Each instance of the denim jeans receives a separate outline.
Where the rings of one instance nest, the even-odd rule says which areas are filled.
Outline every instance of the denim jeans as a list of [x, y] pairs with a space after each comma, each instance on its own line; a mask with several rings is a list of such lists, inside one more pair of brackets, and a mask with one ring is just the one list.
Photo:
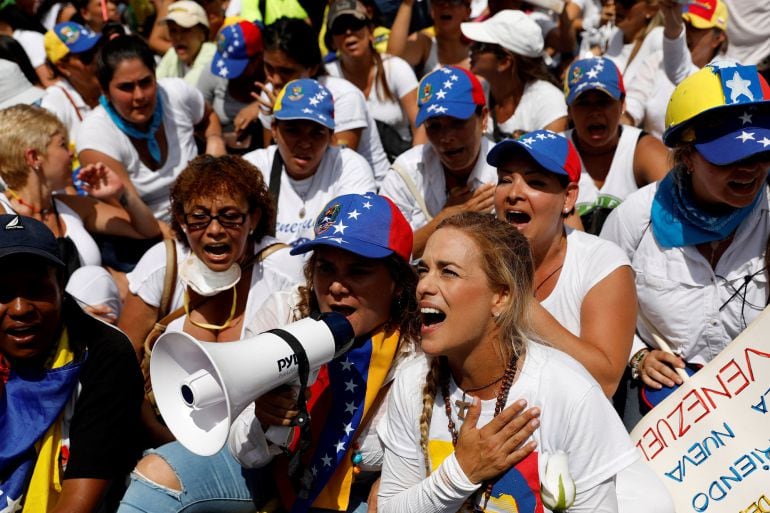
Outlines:
[[264, 479], [259, 479], [260, 470], [243, 469], [230, 453], [226, 447], [213, 456], [207, 457], [198, 456], [188, 451], [179, 442], [173, 442], [146, 453], [157, 455], [165, 460], [175, 472], [181, 484], [181, 491], [176, 491], [149, 481], [135, 471], [132, 472], [130, 485], [118, 509], [118, 513], [199, 513], [216, 511], [222, 513], [253, 513], [257, 511], [255, 504], [264, 501], [265, 494], [256, 488], [260, 483], [272, 480], [266, 472]]

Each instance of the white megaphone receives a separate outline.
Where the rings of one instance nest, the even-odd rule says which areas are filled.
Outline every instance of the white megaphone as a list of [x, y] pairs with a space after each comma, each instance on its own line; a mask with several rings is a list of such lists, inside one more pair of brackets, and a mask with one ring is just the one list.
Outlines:
[[312, 318], [307, 318], [243, 341], [223, 343], [201, 342], [182, 332], [168, 332], [159, 337], [153, 349], [150, 365], [150, 375], [157, 405], [165, 422], [178, 441], [190, 451], [201, 456], [209, 456], [218, 452], [226, 443], [232, 422], [248, 404], [269, 390], [298, 378], [301, 365], [306, 357], [311, 372], [350, 349], [354, 336], [351, 325], [342, 314], [331, 312]]

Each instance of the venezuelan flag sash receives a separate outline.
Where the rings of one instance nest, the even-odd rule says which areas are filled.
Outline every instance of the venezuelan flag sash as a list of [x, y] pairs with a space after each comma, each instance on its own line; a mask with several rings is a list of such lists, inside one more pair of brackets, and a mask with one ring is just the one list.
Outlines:
[[285, 461], [278, 462], [279, 488], [285, 503], [292, 513], [305, 512], [311, 507], [342, 511], [347, 510], [353, 477], [353, 465], [351, 459], [351, 445], [354, 441], [359, 427], [369, 411], [384, 383], [395, 355], [400, 335], [398, 329], [389, 332], [379, 331], [370, 338], [357, 344], [347, 353], [329, 363], [320, 373], [315, 383], [310, 387], [311, 395], [308, 407], [311, 416], [312, 450], [305, 464], [302, 487], [297, 496], [285, 485], [287, 473]]
[[60, 417], [76, 386], [84, 358], [76, 362], [70, 347], [66, 330], [64, 330], [57, 346], [50, 369], [33, 371], [11, 369], [0, 400], [0, 448], [0, 511], [18, 511], [24, 502], [23, 512], [45, 512], [56, 500], [56, 492], [61, 490], [58, 461], [61, 448]]

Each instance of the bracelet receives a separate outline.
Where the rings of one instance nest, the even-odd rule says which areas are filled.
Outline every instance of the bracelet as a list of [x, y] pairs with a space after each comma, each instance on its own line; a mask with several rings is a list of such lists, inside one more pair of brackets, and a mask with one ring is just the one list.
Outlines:
[[643, 348], [635, 353], [632, 357], [629, 363], [629, 366], [631, 370], [631, 378], [634, 380], [639, 380], [641, 371], [641, 367], [644, 360], [650, 351], [648, 348]]

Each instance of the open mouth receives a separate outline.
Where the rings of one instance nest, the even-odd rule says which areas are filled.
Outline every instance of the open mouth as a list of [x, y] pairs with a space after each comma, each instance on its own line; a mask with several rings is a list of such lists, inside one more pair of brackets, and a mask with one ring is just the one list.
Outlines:
[[425, 327], [431, 327], [441, 323], [446, 319], [446, 314], [440, 310], [436, 308], [430, 307], [421, 308], [422, 325]]
[[347, 317], [353, 314], [356, 310], [354, 307], [346, 305], [340, 304], [333, 304], [335, 305], [330, 305], [330, 309], [334, 312], [339, 313]]
[[231, 250], [231, 245], [224, 243], [217, 243], [213, 244], [208, 244], [204, 246], [204, 250], [208, 256], [213, 257], [217, 259], [221, 258], [229, 254]]
[[460, 156], [463, 152], [465, 147], [461, 147], [459, 148], [449, 150], [445, 150], [443, 153], [446, 157], [451, 159]]
[[531, 220], [531, 216], [527, 213], [520, 211], [512, 210], [505, 213], [505, 218], [508, 223], [517, 225], [528, 224]]
[[29, 338], [34, 336], [38, 333], [39, 329], [39, 325], [22, 325], [6, 329], [6, 334], [11, 337], [17, 339], [24, 339]]
[[744, 194], [754, 191], [757, 184], [758, 178], [756, 177], [751, 179], [732, 180], [728, 181], [728, 187], [737, 193]]
[[590, 138], [601, 138], [606, 134], [607, 130], [607, 126], [604, 124], [590, 124], [586, 127]]

